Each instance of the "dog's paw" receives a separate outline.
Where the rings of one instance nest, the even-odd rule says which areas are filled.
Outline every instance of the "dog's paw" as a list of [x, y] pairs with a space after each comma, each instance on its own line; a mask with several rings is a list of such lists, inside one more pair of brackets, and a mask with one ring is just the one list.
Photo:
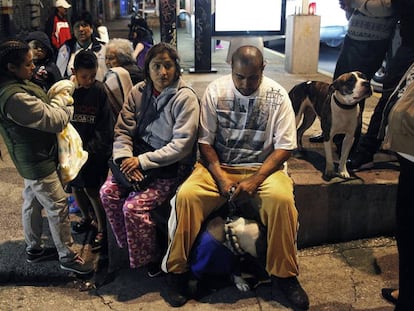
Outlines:
[[250, 286], [249, 285], [241, 276], [233, 275], [233, 281], [239, 291], [244, 292], [246, 292], [250, 290]]
[[336, 172], [333, 170], [325, 170], [324, 177], [323, 175], [324, 179], [329, 180], [337, 176]]
[[338, 176], [344, 179], [350, 179], [351, 177], [348, 171], [340, 171], [342, 172], [338, 172]]

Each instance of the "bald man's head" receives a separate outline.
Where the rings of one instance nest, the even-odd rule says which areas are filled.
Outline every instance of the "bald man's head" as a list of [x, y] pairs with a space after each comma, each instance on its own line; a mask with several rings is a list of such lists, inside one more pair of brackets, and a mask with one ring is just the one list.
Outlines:
[[255, 92], [259, 87], [262, 80], [263, 72], [264, 68], [263, 55], [259, 49], [253, 46], [242, 46], [236, 50], [232, 56], [232, 76], [233, 82], [236, 88], [241, 94], [245, 96], [249, 96]]
[[244, 66], [249, 65], [253, 65], [258, 66], [260, 67], [264, 65], [263, 56], [262, 52], [256, 47], [255, 46], [245, 45], [247, 46], [242, 46], [240, 47], [233, 53], [232, 58], [232, 69], [236, 62], [240, 62], [240, 64]]

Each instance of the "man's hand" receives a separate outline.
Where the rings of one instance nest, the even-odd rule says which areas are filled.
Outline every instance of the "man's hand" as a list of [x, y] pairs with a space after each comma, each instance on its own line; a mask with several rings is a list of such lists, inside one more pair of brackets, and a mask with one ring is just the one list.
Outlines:
[[240, 195], [247, 195], [251, 197], [252, 196], [256, 193], [258, 187], [261, 185], [265, 178], [262, 175], [254, 174], [236, 184], [236, 188], [233, 194], [232, 199], [236, 198]]
[[226, 177], [219, 180], [217, 181], [218, 189], [221, 195], [225, 197], [229, 198], [231, 190], [231, 188], [236, 186], [235, 182], [230, 179]]

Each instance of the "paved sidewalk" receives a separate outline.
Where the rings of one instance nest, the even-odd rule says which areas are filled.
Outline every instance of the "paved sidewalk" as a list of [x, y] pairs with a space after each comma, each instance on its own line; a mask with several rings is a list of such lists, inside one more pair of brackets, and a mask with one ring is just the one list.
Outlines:
[[[145, 269], [122, 269], [117, 275], [114, 281], [95, 290], [83, 291], [88, 280], [74, 279], [74, 275], [60, 270], [57, 261], [34, 264], [25, 263], [24, 242], [21, 224], [21, 194], [23, 183], [12, 164], [0, 138], [0, 147], [4, 160], [0, 162], [0, 252], [0, 310], [61, 310], [120, 310], [172, 310], [163, 299], [166, 277], [147, 278]], [[397, 251], [395, 241], [392, 237], [379, 237], [336, 244], [318, 246], [299, 250], [300, 281], [310, 297], [311, 310], [341, 311], [354, 310], [390, 311], [394, 308], [380, 297], [381, 287], [392, 287], [398, 284], [398, 271]], [[247, 293], [240, 293], [233, 285], [210, 294], [199, 301], [190, 300], [181, 310], [204, 311], [229, 309], [240, 310], [292, 310], [280, 292], [277, 301], [271, 301], [270, 286], [263, 285]], [[184, 70], [183, 76], [195, 89], [200, 96], [208, 82], [231, 71], [226, 61], [228, 42], [222, 41], [224, 49], [212, 52], [212, 65], [219, 72], [208, 74], [189, 74], [187, 70], [193, 66], [192, 39], [183, 29], [179, 29], [178, 48]], [[288, 90], [299, 82], [310, 79], [330, 82], [331, 78], [325, 74], [319, 73], [311, 75], [294, 75], [284, 72], [284, 58], [279, 54], [266, 49], [265, 56], [267, 63], [265, 74], [278, 81]], [[122, 19], [107, 24], [111, 36], [126, 36], [128, 20]], [[96, 260], [90, 251], [89, 236], [76, 236], [77, 248], [89, 260]], [[377, 99], [373, 97], [367, 101], [366, 110], [365, 127]], [[317, 124], [308, 134], [318, 131]], [[71, 215], [72, 221], [78, 216]]]

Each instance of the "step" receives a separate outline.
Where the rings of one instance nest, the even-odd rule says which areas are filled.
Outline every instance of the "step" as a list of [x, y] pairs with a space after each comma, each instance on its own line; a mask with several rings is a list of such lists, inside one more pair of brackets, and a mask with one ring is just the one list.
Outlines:
[[306, 143], [309, 137], [305, 135], [303, 139], [307, 152], [303, 159], [292, 157], [288, 162], [288, 171], [294, 182], [295, 201], [299, 214], [298, 248], [341, 242], [384, 235], [393, 235], [395, 224], [395, 206], [398, 181], [398, 163], [393, 155], [377, 153], [374, 158], [374, 169], [353, 173], [351, 179], [347, 180], [337, 177], [329, 181], [323, 180], [323, 173], [325, 166], [324, 152], [321, 144]]

